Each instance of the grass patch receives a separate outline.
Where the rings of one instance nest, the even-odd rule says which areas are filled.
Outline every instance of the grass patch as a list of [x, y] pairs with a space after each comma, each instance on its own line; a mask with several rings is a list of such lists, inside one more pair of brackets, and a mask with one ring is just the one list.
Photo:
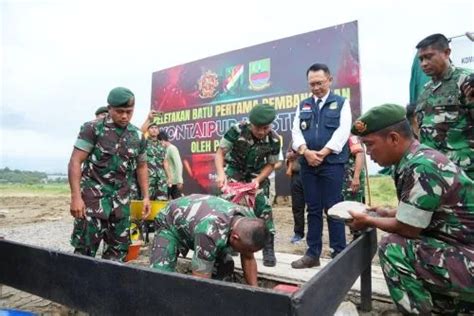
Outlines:
[[[19, 195], [55, 195], [62, 196], [70, 194], [69, 185], [64, 183], [36, 184], [8, 184], [2, 183], [0, 186], [0, 196]], [[393, 179], [388, 176], [378, 176], [374, 177], [370, 177], [370, 182], [372, 197], [372, 206], [382, 206], [384, 205], [394, 207], [398, 204]], [[366, 200], [368, 203], [368, 198]]]
[[58, 196], [70, 194], [69, 185], [65, 183], [38, 184], [8, 184], [2, 183], [0, 186], [0, 196], [19, 195], [58, 195]]
[[[398, 204], [397, 196], [396, 195], [396, 191], [393, 179], [389, 176], [377, 176], [375, 177], [370, 177], [370, 186], [371, 190], [372, 206], [387, 206], [396, 207]], [[368, 198], [366, 198], [366, 202], [368, 203]]]

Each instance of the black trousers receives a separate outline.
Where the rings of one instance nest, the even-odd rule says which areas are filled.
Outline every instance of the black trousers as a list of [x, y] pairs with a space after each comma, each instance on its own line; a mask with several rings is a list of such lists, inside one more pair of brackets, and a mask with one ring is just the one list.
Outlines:
[[291, 179], [291, 186], [292, 206], [292, 210], [294, 221], [294, 233], [304, 238], [305, 232], [305, 211], [306, 203], [305, 203], [303, 186], [300, 173], [297, 172], [292, 174]]

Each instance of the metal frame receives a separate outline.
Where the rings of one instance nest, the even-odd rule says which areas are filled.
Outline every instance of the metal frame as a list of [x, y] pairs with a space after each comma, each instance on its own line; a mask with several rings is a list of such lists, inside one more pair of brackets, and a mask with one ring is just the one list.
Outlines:
[[91, 314], [102, 315], [274, 315], [329, 315], [334, 313], [359, 275], [361, 275], [361, 310], [371, 310], [371, 262], [376, 250], [376, 230], [369, 230], [352, 243], [337, 257], [292, 295], [238, 284], [196, 278], [187, 275], [154, 271], [148, 268], [134, 267], [114, 262], [44, 249], [0, 239], [0, 283], [16, 288]]

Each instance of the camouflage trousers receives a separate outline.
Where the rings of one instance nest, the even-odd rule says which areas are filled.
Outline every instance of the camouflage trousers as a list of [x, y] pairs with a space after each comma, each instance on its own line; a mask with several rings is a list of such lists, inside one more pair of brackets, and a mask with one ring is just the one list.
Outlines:
[[[270, 182], [268, 178], [262, 182], [259, 187], [256, 194], [255, 201], [254, 212], [257, 217], [264, 219], [266, 226], [271, 233], [275, 235], [275, 228], [273, 220], [272, 211], [272, 201], [270, 201]], [[227, 176], [227, 181], [231, 181], [233, 182], [237, 180], [235, 180]]]
[[345, 181], [343, 187], [342, 192], [344, 200], [345, 201], [355, 201], [363, 203], [365, 203], [365, 178], [361, 176], [360, 183], [360, 189], [356, 192], [354, 193], [351, 189], [350, 184], [351, 186], [351, 182], [349, 182]]
[[152, 248], [150, 254], [150, 267], [161, 271], [174, 272], [176, 271], [177, 258], [179, 253], [180, 242], [170, 230], [164, 229], [155, 230], [155, 234]]
[[75, 248], [74, 253], [95, 257], [96, 253], [101, 241], [104, 240], [104, 248], [102, 258], [117, 261], [124, 261], [128, 251], [128, 247], [130, 243], [130, 218], [126, 216], [122, 218], [116, 218], [113, 214], [106, 220], [88, 216], [83, 219], [75, 219], [74, 226], [71, 238], [71, 245]]
[[[153, 244], [150, 254], [150, 267], [161, 271], [172, 272], [176, 272], [177, 259], [180, 252], [187, 253], [187, 249], [183, 249], [179, 240], [171, 230], [165, 229], [158, 229], [155, 233]], [[218, 257], [217, 257], [212, 269], [212, 278], [215, 279], [230, 281], [234, 270], [234, 262], [232, 258], [229, 254], [225, 253]], [[201, 270], [198, 268], [206, 268], [204, 267], [193, 267], [193, 270]]]
[[166, 180], [166, 176], [164, 179], [160, 174], [154, 173], [155, 174], [150, 173], [149, 176], [149, 192], [150, 200], [165, 200], [167, 199], [168, 191], [168, 186]]
[[379, 246], [379, 254], [380, 262], [390, 294], [398, 309], [405, 314], [416, 314], [427, 315], [439, 313], [443, 315], [465, 313], [469, 314], [474, 312], [474, 288], [472, 270], [472, 262], [461, 254], [456, 248], [439, 241], [414, 239], [408, 239], [395, 234], [391, 234], [381, 239]]

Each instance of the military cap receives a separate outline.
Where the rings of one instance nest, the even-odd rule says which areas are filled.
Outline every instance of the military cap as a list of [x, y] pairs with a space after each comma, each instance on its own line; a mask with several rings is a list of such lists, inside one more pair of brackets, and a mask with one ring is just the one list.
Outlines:
[[109, 94], [107, 100], [108, 104], [113, 107], [130, 107], [134, 106], [134, 95], [129, 89], [122, 87], [115, 87], [117, 88], [112, 89]]
[[99, 107], [95, 112], [95, 114], [96, 116], [103, 113], [107, 113], [108, 111], [108, 107], [106, 106], [101, 106], [103, 107]]
[[405, 108], [399, 105], [393, 104], [384, 104], [372, 108], [357, 119], [352, 126], [351, 133], [358, 136], [364, 136], [378, 131], [395, 124], [407, 119], [406, 118], [406, 112]]
[[150, 128], [154, 126], [158, 126], [159, 125], [155, 122], [151, 122], [148, 126], [148, 128]]
[[252, 108], [252, 109], [249, 114], [249, 119], [252, 124], [259, 126], [267, 125], [272, 123], [276, 116], [276, 112], [275, 108], [267, 104], [259, 104]]

